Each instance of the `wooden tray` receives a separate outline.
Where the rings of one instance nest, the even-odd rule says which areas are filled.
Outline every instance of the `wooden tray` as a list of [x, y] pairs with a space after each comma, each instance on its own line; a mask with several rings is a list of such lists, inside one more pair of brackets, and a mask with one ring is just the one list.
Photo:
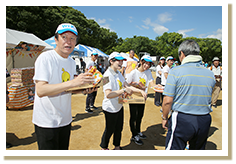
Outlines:
[[108, 83], [109, 81], [109, 77], [103, 77], [99, 83], [95, 85], [90, 84], [86, 84], [82, 86], [78, 87], [74, 87], [67, 90], [65, 91], [70, 92], [75, 91], [84, 90], [88, 88], [99, 87], [104, 85]]
[[118, 98], [118, 102], [121, 104], [145, 104], [145, 100], [142, 96], [140, 92], [140, 95], [139, 93], [135, 93], [130, 96], [133, 98], [129, 99], [124, 98], [124, 99], [120, 97]]

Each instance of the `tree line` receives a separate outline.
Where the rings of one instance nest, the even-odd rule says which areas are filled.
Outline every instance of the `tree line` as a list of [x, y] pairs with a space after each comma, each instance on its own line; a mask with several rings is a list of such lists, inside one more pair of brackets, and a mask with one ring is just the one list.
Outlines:
[[203, 60], [211, 63], [211, 60], [216, 56], [222, 59], [222, 44], [220, 40], [212, 38], [201, 38], [191, 37], [183, 38], [183, 35], [178, 33], [172, 32], [170, 33], [166, 32], [162, 35], [157, 37], [153, 40], [143, 36], [133, 36], [133, 38], [126, 38], [124, 39], [120, 37], [114, 32], [102, 27], [100, 27], [98, 23], [92, 19], [87, 19], [83, 13], [71, 7], [63, 6], [6, 6], [6, 27], [12, 29], [16, 30], [35, 34], [37, 36], [43, 40], [45, 40], [53, 36], [58, 25], [66, 22], [75, 25], [79, 33], [80, 37], [79, 43], [100, 49], [108, 55], [114, 51], [121, 52], [126, 52], [132, 49], [139, 55], [139, 52], [147, 52], [151, 54], [151, 56], [172, 56], [178, 60], [178, 47], [184, 40], [188, 39], [192, 39], [196, 41], [199, 45], [201, 50], [200, 54], [203, 58]]

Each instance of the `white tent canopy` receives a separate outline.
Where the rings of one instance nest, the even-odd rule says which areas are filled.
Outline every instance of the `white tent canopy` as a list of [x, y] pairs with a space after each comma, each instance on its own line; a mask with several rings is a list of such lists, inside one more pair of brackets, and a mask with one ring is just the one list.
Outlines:
[[13, 48], [17, 46], [20, 42], [24, 42], [35, 45], [44, 46], [45, 46], [44, 50], [43, 51], [51, 49], [53, 49], [53, 47], [46, 43], [42, 40], [33, 34], [22, 32], [10, 29], [6, 29], [6, 48]]
[[[54, 48], [33, 34], [18, 31], [9, 29], [6, 29], [6, 67], [9, 72], [10, 72], [12, 68], [16, 68], [33, 67], [38, 55], [44, 51], [49, 50]], [[18, 46], [25, 42], [28, 45], [23, 48]], [[23, 49], [26, 48], [28, 49]]]

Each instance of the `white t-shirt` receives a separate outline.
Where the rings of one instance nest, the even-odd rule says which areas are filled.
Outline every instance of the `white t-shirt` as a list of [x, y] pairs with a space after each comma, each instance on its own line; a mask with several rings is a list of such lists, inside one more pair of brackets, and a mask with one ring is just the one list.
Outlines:
[[127, 75], [127, 80], [126, 78], [127, 83], [131, 84], [129, 83], [134, 82], [142, 82], [147, 88], [145, 90], [146, 93], [148, 90], [149, 83], [154, 80], [152, 76], [151, 71], [149, 69], [143, 72], [138, 71], [140, 70], [134, 69], [136, 70], [131, 71], [131, 73]]
[[86, 65], [86, 69], [89, 69], [90, 67], [95, 65], [95, 61], [94, 63], [91, 59]]
[[128, 74], [133, 70], [134, 70], [138, 63], [138, 60], [136, 58], [132, 58], [128, 57], [126, 61], [123, 61], [123, 63], [122, 67], [125, 67], [124, 73], [124, 77], [126, 77], [127, 79], [126, 74]]
[[211, 70], [214, 74], [215, 75], [221, 75], [222, 77], [222, 70], [220, 66], [217, 67], [217, 68], [214, 66], [212, 66], [207, 69]]
[[109, 99], [106, 96], [105, 92], [108, 88], [109, 89], [113, 91], [119, 90], [123, 88], [123, 84], [125, 81], [124, 77], [122, 75], [119, 71], [116, 72], [109, 67], [106, 72], [105, 72], [103, 76], [106, 77], [108, 76], [109, 78], [109, 82], [105, 85], [103, 86], [104, 98], [102, 105], [103, 110], [111, 113], [115, 113], [119, 112], [123, 105], [118, 103], [118, 97], [113, 98]]
[[170, 69], [171, 68], [167, 65], [166, 64], [163, 68], [161, 78], [161, 83], [162, 85], [166, 85], [166, 80], [167, 80], [164, 75], [165, 73], [169, 73]]
[[161, 71], [162, 73], [163, 69], [163, 66], [162, 68], [159, 64], [156, 68], [156, 76], [160, 78], [161, 78], [162, 75], [161, 75], [157, 72]]
[[[63, 92], [55, 96], [45, 96], [40, 98], [37, 94], [37, 89], [36, 91], [33, 110], [33, 118], [32, 122], [38, 126], [48, 128], [55, 128], [65, 126], [71, 123], [72, 119], [71, 110], [71, 93]], [[74, 60], [70, 58], [66, 59], [62, 57], [54, 50], [50, 50], [43, 53], [38, 57], [35, 63], [35, 72], [33, 80], [45, 81], [49, 84], [56, 84], [68, 81], [73, 79], [76, 72], [76, 64]]]

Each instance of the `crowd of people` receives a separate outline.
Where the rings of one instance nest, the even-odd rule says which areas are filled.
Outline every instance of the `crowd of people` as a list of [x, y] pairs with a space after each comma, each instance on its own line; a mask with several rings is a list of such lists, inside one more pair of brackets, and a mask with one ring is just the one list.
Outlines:
[[[152, 59], [148, 54], [141, 57], [139, 62], [134, 56], [134, 50], [130, 50], [128, 59], [117, 52], [110, 53], [108, 61], [109, 65], [103, 75], [109, 77], [109, 82], [103, 86], [104, 100], [103, 98], [102, 107], [105, 119], [105, 128], [101, 140], [100, 146], [102, 150], [109, 150], [108, 145], [111, 137], [113, 134], [113, 140], [114, 150], [122, 150], [120, 143], [122, 138], [122, 134], [124, 119], [123, 105], [118, 102], [119, 95], [131, 95], [138, 92], [146, 101], [149, 86], [153, 87], [157, 85], [161, 85], [165, 87], [164, 92], [155, 94], [155, 106], [162, 106], [162, 127], [168, 130], [166, 141], [166, 150], [184, 150], [188, 141], [190, 145], [189, 149], [205, 149], [205, 146], [211, 122], [211, 105], [215, 106], [218, 94], [221, 87], [220, 83], [222, 78], [222, 68], [217, 66], [220, 58], [213, 58], [214, 67], [207, 69], [202, 66], [202, 58], [199, 54], [200, 50], [199, 46], [194, 40], [185, 40], [179, 47], [178, 53], [181, 65], [177, 67], [172, 67], [175, 62], [173, 56], [161, 57], [156, 73], [156, 83], [154, 83], [154, 79], [149, 68], [153, 65]], [[97, 52], [91, 54], [91, 61], [84, 66], [84, 72], [76, 76], [76, 64], [69, 56], [78, 41], [79, 35], [74, 25], [67, 23], [63, 23], [58, 26], [55, 33], [56, 49], [44, 52], [38, 57], [35, 63], [35, 74], [33, 78], [35, 83], [36, 91], [33, 110], [33, 117], [32, 121], [35, 127], [35, 131], [39, 150], [68, 150], [71, 131], [71, 124], [72, 120], [71, 109], [71, 93], [87, 95], [85, 112], [91, 113], [98, 108], [94, 106], [97, 93], [97, 88], [92, 88], [78, 91], [66, 92], [68, 89], [91, 83], [94, 79], [88, 71], [90, 66], [94, 66], [98, 56]], [[130, 117], [129, 124], [132, 135], [130, 139], [138, 145], [143, 145], [142, 139], [148, 138], [140, 130], [145, 107], [145, 103], [141, 104], [129, 104]], [[68, 74], [67, 78], [63, 80], [62, 71]], [[134, 87], [134, 84], [140, 87]]]

